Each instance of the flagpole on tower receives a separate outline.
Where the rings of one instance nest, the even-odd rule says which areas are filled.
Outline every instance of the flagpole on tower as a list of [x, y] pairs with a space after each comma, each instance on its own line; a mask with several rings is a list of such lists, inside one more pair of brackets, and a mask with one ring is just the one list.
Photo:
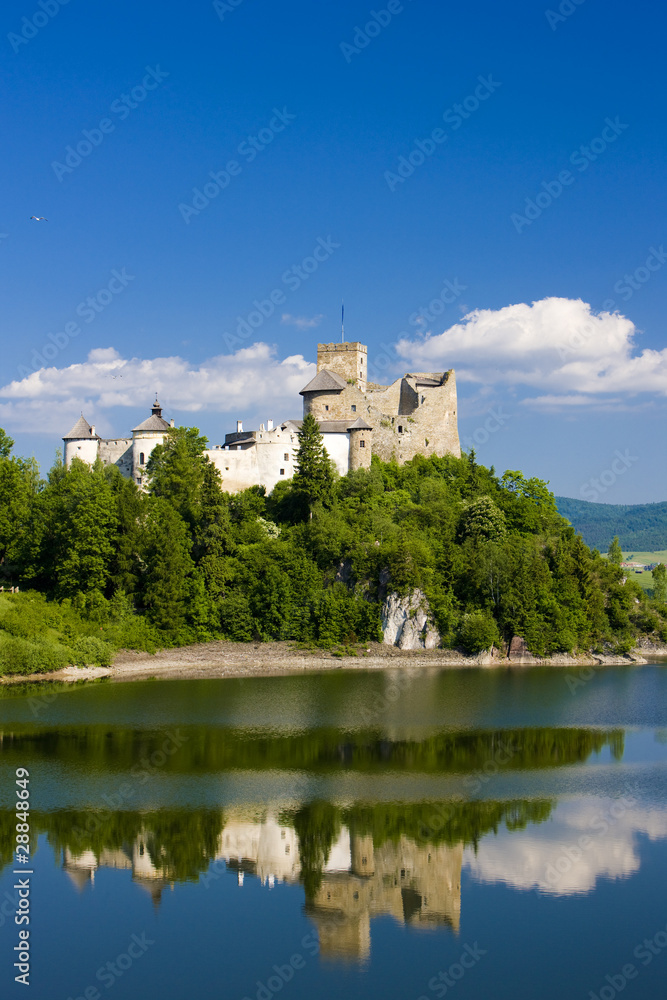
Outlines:
[[342, 308], [341, 331], [341, 343], [345, 343], [344, 328], [344, 299], [342, 302]]

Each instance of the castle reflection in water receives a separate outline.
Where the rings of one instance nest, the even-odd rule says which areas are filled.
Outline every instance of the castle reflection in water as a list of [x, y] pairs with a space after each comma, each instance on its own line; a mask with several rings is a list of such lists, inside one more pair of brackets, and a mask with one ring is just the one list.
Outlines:
[[[316, 927], [323, 957], [362, 961], [371, 954], [371, 919], [385, 915], [414, 928], [446, 927], [458, 933], [460, 919], [463, 842], [453, 846], [420, 844], [404, 835], [375, 849], [371, 835], [342, 826], [314, 885], [306, 886], [306, 912]], [[213, 871], [235, 871], [240, 888], [246, 875], [258, 878], [269, 891], [278, 883], [299, 884], [303, 875], [297, 831], [270, 814], [260, 819], [230, 818], [220, 833]], [[150, 854], [146, 835], [142, 830], [132, 843], [117, 849], [87, 850], [75, 855], [70, 848], [63, 848], [63, 868], [78, 889], [94, 882], [99, 868], [130, 870], [134, 882], [146, 889], [157, 907], [165, 887], [174, 888], [174, 880], [167, 867]]]

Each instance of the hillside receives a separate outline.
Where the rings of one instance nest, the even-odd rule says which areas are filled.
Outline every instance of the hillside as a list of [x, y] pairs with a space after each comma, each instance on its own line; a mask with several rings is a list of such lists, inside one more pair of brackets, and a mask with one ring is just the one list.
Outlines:
[[636, 505], [616, 505], [596, 503], [563, 497], [555, 497], [556, 503], [560, 514], [569, 520], [577, 532], [581, 533], [586, 544], [605, 553], [616, 534], [624, 552], [635, 551], [645, 551], [650, 552], [667, 548], [667, 502]]

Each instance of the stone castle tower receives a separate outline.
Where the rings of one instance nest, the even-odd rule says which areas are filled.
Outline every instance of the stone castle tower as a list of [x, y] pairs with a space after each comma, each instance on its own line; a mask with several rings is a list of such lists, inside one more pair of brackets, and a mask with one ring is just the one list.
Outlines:
[[304, 416], [310, 412], [320, 423], [324, 434], [330, 425], [346, 423], [350, 441], [349, 469], [370, 466], [371, 454], [376, 454], [384, 461], [395, 460], [402, 464], [420, 453], [425, 456], [451, 454], [460, 457], [460, 446], [458, 434], [455, 372], [406, 374], [388, 387], [367, 382], [367, 346], [357, 342], [334, 344], [318, 344], [317, 376], [300, 392], [304, 399]]
[[[310, 413], [317, 419], [327, 452], [341, 475], [360, 468], [369, 468], [373, 453], [384, 461], [394, 460], [401, 464], [417, 456], [461, 456], [457, 424], [457, 400], [455, 371], [432, 373], [407, 373], [388, 386], [367, 382], [368, 348], [359, 342], [318, 344], [316, 376], [299, 393], [303, 398], [303, 417]], [[223, 444], [211, 447], [205, 454], [220, 471], [224, 490], [234, 493], [259, 484], [271, 491], [279, 481], [293, 477], [302, 419], [289, 419], [275, 425], [272, 419], [255, 430], [244, 431], [242, 422], [238, 420], [236, 432], [226, 434]], [[153, 448], [164, 441], [175, 421], [164, 419], [157, 397], [149, 417], [132, 430], [132, 438], [101, 439], [82, 415], [64, 440], [66, 465], [76, 457], [92, 465], [98, 456], [105, 465], [115, 464], [123, 474], [145, 488], [145, 468]]]

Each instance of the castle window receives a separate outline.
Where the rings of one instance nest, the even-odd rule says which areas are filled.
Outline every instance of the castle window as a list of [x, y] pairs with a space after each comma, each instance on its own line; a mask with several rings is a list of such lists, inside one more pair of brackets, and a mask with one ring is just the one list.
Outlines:
[[284, 459], [285, 461], [289, 461], [289, 453], [284, 453]]
[[329, 406], [327, 405], [325, 405], [325, 411], [329, 411]]
[[352, 412], [356, 412], [357, 408], [355, 404], [352, 404], [351, 406], [351, 410]]
[[288, 843], [285, 847], [285, 854], [288, 855], [289, 855], [290, 851], [290, 846]]
[[402, 425], [399, 425], [398, 428], [398, 433], [401, 434], [403, 433], [403, 429]]
[[285, 475], [285, 469], [283, 468], [281, 469], [280, 470], [280, 475], [283, 476]]
[[143, 465], [145, 464], [145, 456], [143, 452], [141, 452], [139, 458], [140, 464]]
[[359, 445], [360, 448], [365, 448], [365, 440], [360, 440]]

